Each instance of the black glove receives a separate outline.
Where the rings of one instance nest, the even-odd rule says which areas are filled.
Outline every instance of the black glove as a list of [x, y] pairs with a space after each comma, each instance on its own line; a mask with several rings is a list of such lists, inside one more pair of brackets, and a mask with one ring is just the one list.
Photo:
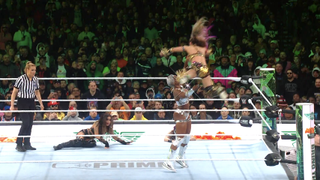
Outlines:
[[123, 140], [118, 140], [118, 142], [124, 145], [127, 145], [129, 143]]
[[106, 140], [106, 143], [104, 143], [105, 145], [105, 147], [109, 147], [109, 144]]
[[105, 146], [105, 147], [109, 147], [109, 145], [108, 141], [104, 140], [106, 139], [100, 138], [99, 141], [103, 143]]

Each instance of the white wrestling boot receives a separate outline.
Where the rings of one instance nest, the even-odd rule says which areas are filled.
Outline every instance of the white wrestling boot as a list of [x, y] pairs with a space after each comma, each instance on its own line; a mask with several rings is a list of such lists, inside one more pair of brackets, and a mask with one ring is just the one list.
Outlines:
[[163, 163], [162, 167], [173, 172], [177, 172], [176, 171], [173, 164], [168, 160], [167, 161]]
[[180, 156], [179, 156], [178, 155], [175, 161], [176, 162], [183, 168], [188, 168], [188, 166], [184, 160], [180, 160], [184, 158]]
[[220, 91], [219, 97], [222, 99], [228, 99], [228, 94], [225, 89], [221, 87], [222, 88], [218, 88], [219, 93]]

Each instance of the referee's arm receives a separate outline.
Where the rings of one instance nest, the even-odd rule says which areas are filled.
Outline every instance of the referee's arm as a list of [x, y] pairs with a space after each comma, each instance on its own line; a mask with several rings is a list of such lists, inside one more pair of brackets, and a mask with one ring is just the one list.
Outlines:
[[40, 105], [42, 111], [43, 109], [44, 111], [44, 107], [42, 102], [41, 95], [39, 89], [37, 89], [36, 91], [35, 89], [35, 94], [38, 101]]
[[12, 92], [11, 99], [11, 105], [10, 110], [14, 110], [14, 102], [18, 93], [19, 89], [15, 87], [14, 87]]

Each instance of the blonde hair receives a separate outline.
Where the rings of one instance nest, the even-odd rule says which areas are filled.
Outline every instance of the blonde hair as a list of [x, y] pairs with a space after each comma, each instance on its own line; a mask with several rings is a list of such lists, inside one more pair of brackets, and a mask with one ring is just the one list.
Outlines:
[[27, 75], [27, 70], [36, 65], [30, 61], [28, 61], [25, 66], [24, 71]]
[[208, 47], [208, 43], [207, 42], [210, 38], [214, 38], [214, 36], [210, 36], [208, 35], [208, 31], [213, 27], [211, 26], [207, 27], [207, 25], [208, 21], [206, 17], [202, 17], [194, 24], [192, 30], [190, 40], [189, 40], [191, 43], [201, 47]]

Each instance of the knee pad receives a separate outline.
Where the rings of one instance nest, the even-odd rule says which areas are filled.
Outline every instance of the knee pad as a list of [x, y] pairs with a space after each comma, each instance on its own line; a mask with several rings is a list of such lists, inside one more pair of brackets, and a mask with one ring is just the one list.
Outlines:
[[177, 147], [178, 147], [183, 143], [184, 139], [185, 138], [176, 137], [175, 141], [172, 142], [173, 145]]

